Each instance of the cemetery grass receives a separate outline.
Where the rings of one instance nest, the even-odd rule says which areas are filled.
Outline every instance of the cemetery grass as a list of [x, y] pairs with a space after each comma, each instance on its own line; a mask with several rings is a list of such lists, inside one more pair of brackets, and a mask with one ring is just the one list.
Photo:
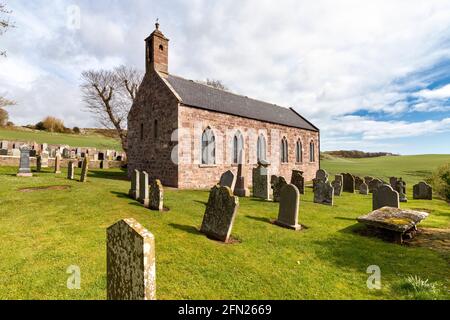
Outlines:
[[101, 149], [108, 149], [121, 150], [122, 148], [119, 141], [116, 139], [110, 138], [97, 134], [76, 134], [54, 133], [43, 131], [31, 131], [12, 129], [0, 128], [0, 140], [18, 141], [43, 143], [67, 145], [75, 147], [91, 147]]
[[[122, 218], [133, 217], [155, 234], [157, 267], [157, 299], [409, 299], [414, 297], [402, 287], [410, 274], [436, 283], [443, 288], [435, 298], [448, 299], [450, 253], [426, 248], [402, 246], [359, 235], [353, 231], [359, 228], [354, 218], [371, 211], [371, 197], [357, 194], [346, 194], [336, 199], [334, 207], [314, 204], [310, 187], [301, 199], [299, 221], [308, 228], [298, 233], [270, 224], [277, 216], [278, 204], [251, 198], [240, 199], [240, 206], [232, 234], [238, 243], [226, 245], [209, 239], [198, 232], [209, 192], [166, 189], [164, 205], [170, 208], [169, 212], [150, 211], [128, 197], [129, 182], [125, 180], [125, 174], [119, 169], [90, 171], [87, 183], [65, 180], [66, 171], [56, 176], [50, 169], [31, 178], [19, 178], [15, 176], [17, 168], [0, 167], [0, 299], [106, 299], [106, 228]], [[401, 207], [410, 208], [427, 208], [432, 214], [421, 224], [424, 228], [450, 228], [450, 206], [442, 200], [412, 200]], [[366, 271], [369, 265], [378, 265], [381, 269], [382, 290], [369, 290], [366, 285], [368, 275]], [[81, 268], [81, 290], [69, 290], [66, 286], [69, 275], [66, 271], [72, 264]], [[19, 192], [20, 188], [66, 185], [71, 189], [28, 192]], [[80, 169], [76, 169], [76, 179], [80, 174]], [[407, 195], [412, 199], [410, 187]]]

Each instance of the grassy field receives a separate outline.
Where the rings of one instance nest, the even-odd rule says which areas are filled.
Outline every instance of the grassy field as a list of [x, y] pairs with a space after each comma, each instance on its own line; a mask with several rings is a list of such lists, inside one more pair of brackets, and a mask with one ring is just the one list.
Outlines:
[[389, 182], [389, 176], [394, 176], [403, 177], [410, 187], [430, 175], [433, 170], [445, 163], [450, 163], [450, 155], [413, 155], [411, 156], [394, 156], [370, 158], [359, 159], [333, 158], [321, 161], [321, 167], [332, 175], [340, 173], [347, 172], [363, 177], [367, 175], [377, 177]]
[[[354, 218], [371, 211], [371, 197], [357, 194], [345, 194], [335, 200], [335, 207], [313, 204], [311, 188], [301, 199], [299, 221], [308, 228], [298, 233], [271, 224], [269, 220], [277, 217], [278, 204], [251, 198], [242, 198], [232, 234], [240, 243], [226, 245], [209, 239], [198, 232], [208, 195], [207, 191], [189, 191], [165, 190], [165, 204], [171, 211], [162, 213], [150, 211], [128, 197], [129, 182], [125, 181], [124, 172], [117, 170], [91, 170], [86, 184], [65, 180], [65, 173], [56, 176], [50, 169], [31, 178], [16, 178], [16, 168], [2, 167], [0, 173], [0, 299], [104, 299], [106, 295], [106, 228], [120, 219], [130, 217], [135, 218], [155, 235], [157, 255], [157, 299], [406, 299], [414, 297], [404, 286], [407, 275], [416, 275], [438, 284], [440, 289], [432, 298], [450, 299], [446, 290], [450, 287], [449, 252], [420, 247], [402, 246], [360, 235], [353, 231], [360, 229]], [[412, 200], [401, 207], [414, 208], [427, 208], [432, 214], [422, 223], [422, 227], [437, 228], [450, 228], [450, 206], [442, 200], [425, 201]], [[369, 290], [366, 285], [368, 275], [365, 270], [371, 265], [378, 265], [381, 269], [382, 290]], [[81, 290], [70, 290], [65, 286], [69, 275], [65, 271], [72, 264], [81, 268]], [[71, 189], [46, 191], [20, 192], [21, 187], [67, 185]], [[412, 199], [410, 188], [407, 195]]]
[[66, 134], [58, 133], [53, 133], [42, 131], [29, 131], [0, 128], [0, 140], [34, 141], [38, 143], [59, 144], [63, 144], [75, 147], [94, 147], [100, 149], [108, 149], [121, 150], [120, 141], [100, 135], [91, 134], [87, 135]]

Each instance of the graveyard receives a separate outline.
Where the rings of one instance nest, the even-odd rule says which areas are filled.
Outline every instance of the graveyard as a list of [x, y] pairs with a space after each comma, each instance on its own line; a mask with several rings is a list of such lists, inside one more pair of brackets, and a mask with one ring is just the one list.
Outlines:
[[[75, 168], [74, 180], [67, 179], [67, 168], [62, 168], [62, 174], [54, 174], [54, 168], [43, 168], [41, 172], [33, 172], [33, 177], [17, 178], [17, 167], [0, 167], [1, 229], [0, 299], [106, 299], [106, 229], [121, 219], [134, 218], [154, 235], [156, 250], [156, 271], [157, 299], [410, 299], [418, 298], [404, 287], [407, 276], [417, 276], [437, 284], [439, 288], [449, 287], [448, 268], [449, 260], [448, 241], [440, 240], [441, 245], [399, 245], [357, 233], [362, 227], [355, 219], [372, 211], [372, 196], [346, 193], [334, 198], [334, 206], [315, 204], [311, 184], [307, 184], [304, 195], [300, 195], [298, 222], [303, 226], [299, 232], [284, 228], [272, 223], [278, 216], [278, 203], [250, 197], [241, 197], [231, 234], [232, 241], [228, 244], [208, 238], [200, 230], [210, 190], [181, 190], [165, 188], [164, 205], [168, 211], [152, 211], [128, 196], [130, 184], [123, 169], [90, 169], [85, 183], [79, 182], [82, 168]], [[407, 194], [409, 202], [400, 204], [402, 208], [425, 210], [431, 214], [419, 226], [428, 230], [448, 230], [450, 223], [449, 204], [435, 197], [431, 200], [414, 200], [412, 194], [412, 184], [408, 182]], [[370, 265], [379, 265], [382, 271], [382, 290], [369, 290], [366, 285], [367, 275], [366, 268]], [[81, 290], [68, 290], [66, 284], [68, 276], [66, 269], [72, 265], [80, 266], [81, 273]], [[418, 297], [432, 299], [448, 299], [448, 293], [443, 289], [432, 294]]]

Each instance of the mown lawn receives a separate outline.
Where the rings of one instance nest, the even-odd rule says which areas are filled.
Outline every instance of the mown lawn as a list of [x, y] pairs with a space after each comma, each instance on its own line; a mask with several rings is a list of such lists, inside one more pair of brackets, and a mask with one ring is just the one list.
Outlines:
[[427, 177], [439, 166], [445, 163], [450, 163], [450, 155], [441, 154], [437, 155], [429, 154], [428, 155], [394, 156], [357, 159], [341, 158], [334, 158], [321, 160], [321, 167], [333, 175], [338, 173], [347, 172], [361, 176], [370, 175], [388, 181], [390, 176], [395, 176], [402, 177], [412, 189], [413, 185]]
[[[415, 247], [401, 246], [356, 234], [352, 231], [358, 228], [354, 218], [371, 210], [371, 196], [345, 194], [337, 199], [334, 207], [313, 204], [311, 188], [301, 199], [300, 222], [308, 228], [298, 233], [269, 224], [269, 220], [277, 217], [278, 204], [250, 198], [242, 199], [232, 234], [240, 243], [226, 245], [208, 239], [197, 231], [201, 223], [208, 195], [207, 191], [188, 191], [166, 190], [165, 203], [171, 211], [163, 213], [150, 211], [127, 197], [129, 184], [120, 170], [91, 171], [87, 184], [65, 180], [65, 172], [57, 176], [50, 171], [36, 174], [31, 178], [16, 178], [16, 168], [2, 167], [0, 173], [0, 299], [104, 299], [106, 295], [106, 228], [120, 219], [130, 217], [135, 218], [155, 235], [157, 255], [157, 299], [409, 299], [408, 293], [400, 288], [408, 275], [416, 275], [447, 288], [450, 281], [448, 252]], [[431, 214], [422, 226], [450, 228], [450, 206], [443, 201], [411, 201], [402, 207], [430, 209]], [[382, 290], [369, 290], [366, 285], [368, 275], [365, 270], [371, 265], [378, 265], [381, 269]], [[81, 267], [81, 290], [70, 290], [66, 288], [67, 277], [66, 270], [71, 264]], [[68, 185], [70, 190], [19, 192], [21, 187]], [[449, 299], [443, 290], [438, 297]]]
[[63, 144], [75, 147], [91, 147], [101, 149], [109, 149], [120, 150], [122, 149], [119, 141], [115, 139], [110, 138], [100, 135], [91, 134], [81, 135], [73, 134], [53, 133], [42, 131], [30, 131], [10, 129], [0, 128], [0, 140], [21, 141], [35, 141], [38, 143], [59, 144]]

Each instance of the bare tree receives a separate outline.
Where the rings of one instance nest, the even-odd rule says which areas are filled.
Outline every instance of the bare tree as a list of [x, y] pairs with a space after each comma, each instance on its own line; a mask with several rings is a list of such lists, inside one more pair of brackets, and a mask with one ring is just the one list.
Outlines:
[[120, 66], [112, 70], [90, 70], [82, 72], [82, 82], [81, 86], [84, 100], [89, 111], [96, 115], [101, 125], [109, 129], [115, 129], [120, 139], [123, 150], [127, 153], [127, 135], [126, 124], [129, 111], [136, 97], [138, 89], [143, 77], [142, 73], [135, 69], [124, 66]]
[[[4, 3], [0, 3], [0, 35], [1, 35], [6, 32], [8, 28], [14, 27], [14, 25], [10, 20], [8, 16], [11, 14], [11, 11], [7, 9], [5, 4]], [[6, 56], [6, 51], [0, 51], [0, 56]]]
[[206, 84], [217, 89], [224, 90], [228, 90], [228, 88], [221, 82], [223, 81], [212, 79], [207, 78], [206, 80]]

